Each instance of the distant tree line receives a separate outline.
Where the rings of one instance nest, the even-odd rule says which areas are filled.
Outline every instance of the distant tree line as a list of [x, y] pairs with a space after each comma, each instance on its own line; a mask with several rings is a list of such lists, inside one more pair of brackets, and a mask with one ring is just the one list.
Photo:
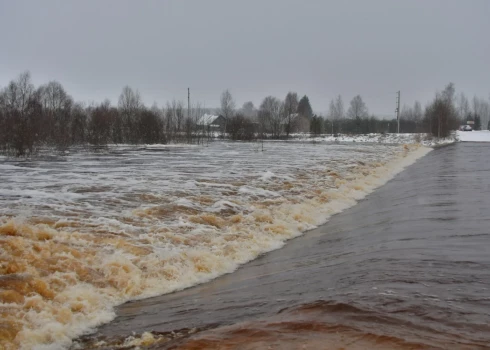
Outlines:
[[[346, 112], [342, 97], [338, 96], [330, 102], [328, 113], [324, 116], [314, 114], [308, 97], [304, 96], [298, 101], [298, 94], [290, 91], [283, 100], [270, 96], [264, 98], [257, 111], [254, 107], [252, 102], [248, 102], [236, 113], [236, 117], [243, 122], [232, 125], [238, 128], [255, 120], [258, 125], [258, 137], [287, 138], [293, 133], [302, 132], [308, 132], [313, 135], [326, 134], [358, 134], [381, 133], [397, 133], [398, 122], [396, 118], [388, 119], [378, 117], [374, 115], [369, 115], [368, 108], [360, 95], [354, 96], [350, 102]], [[417, 100], [412, 107], [404, 106], [400, 114], [400, 133], [426, 133], [436, 137], [447, 137], [449, 133], [468, 121], [474, 121], [474, 130], [480, 130], [484, 125], [490, 127], [490, 101], [474, 96], [471, 109], [468, 101], [463, 93], [456, 97], [454, 84], [449, 83], [442, 92], [437, 92], [434, 99], [423, 108]]]
[[[288, 92], [284, 99], [267, 95], [257, 109], [250, 100], [238, 109], [230, 91], [226, 89], [221, 95], [220, 108], [212, 112], [220, 115], [225, 122], [216, 130], [199, 122], [204, 113], [211, 113], [196, 103], [188, 109], [182, 101], [171, 100], [162, 109], [155, 104], [149, 108], [144, 105], [139, 93], [128, 86], [124, 87], [115, 107], [107, 100], [101, 103], [86, 105], [75, 101], [56, 80], [37, 87], [32, 84], [30, 74], [26, 71], [0, 91], [0, 152], [20, 156], [30, 155], [43, 145], [63, 150], [76, 145], [139, 144], [178, 142], [199, 143], [211, 137], [227, 137], [233, 140], [253, 140], [259, 138], [288, 138], [294, 133], [339, 134], [393, 133], [397, 131], [397, 122], [395, 118], [388, 120], [369, 115], [368, 109], [360, 94], [353, 97], [346, 112], [340, 95], [330, 102], [328, 113], [324, 116], [315, 114], [307, 95], [299, 98], [297, 92]], [[400, 131], [406, 133], [428, 133], [438, 137], [444, 137], [461, 124], [472, 120], [474, 129], [478, 130], [484, 127], [490, 127], [490, 102], [474, 96], [471, 104], [462, 92], [456, 97], [454, 84], [450, 83], [423, 109], [419, 102], [415, 102], [413, 107], [403, 106], [400, 116]]]
[[[461, 124], [465, 124], [469, 121], [474, 121], [474, 130], [480, 130], [485, 124], [490, 130], [490, 101], [474, 96], [471, 107], [465, 95], [461, 93], [456, 98], [454, 83], [449, 83], [442, 92], [438, 92], [433, 100], [423, 109], [420, 102], [416, 101], [412, 107], [404, 106], [400, 114], [400, 133], [426, 133], [436, 137], [447, 137], [452, 130], [456, 130]], [[351, 101], [346, 114], [341, 95], [330, 101], [329, 112], [324, 126], [325, 132], [335, 134], [341, 133], [354, 134], [359, 133], [363, 134], [372, 133], [397, 133], [397, 119], [380, 119], [372, 115], [368, 116], [368, 110], [360, 95], [355, 96]]]
[[36, 87], [32, 84], [30, 74], [26, 71], [0, 91], [0, 152], [20, 156], [29, 155], [42, 146], [51, 146], [63, 150], [75, 145], [91, 145], [155, 143], [182, 142], [201, 142], [206, 135], [204, 130], [197, 130], [197, 119], [205, 112], [197, 103], [188, 111], [183, 102], [174, 100], [168, 103], [164, 109], [154, 105], [150, 109], [144, 105], [138, 92], [127, 86], [123, 88], [117, 106], [112, 106], [108, 100], [98, 104], [86, 105], [74, 101], [61, 84], [55, 81]]

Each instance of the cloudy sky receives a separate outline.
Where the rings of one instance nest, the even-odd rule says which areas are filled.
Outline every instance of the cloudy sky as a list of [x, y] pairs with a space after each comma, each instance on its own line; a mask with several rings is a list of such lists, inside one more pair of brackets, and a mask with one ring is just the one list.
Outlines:
[[327, 110], [330, 99], [341, 93], [346, 105], [354, 95], [360, 94], [366, 102], [370, 112], [380, 115], [394, 115], [395, 92], [401, 89], [402, 103], [411, 104], [418, 99], [424, 104], [450, 81], [455, 83], [457, 91], [488, 98], [490, 93], [490, 0], [360, 0], [356, 1], [302, 0], [83, 0], [15, 0], [0, 0], [0, 87], [23, 71], [30, 70], [35, 85], [52, 80], [59, 80], [75, 99], [90, 102], [108, 98], [115, 104], [123, 85], [139, 89], [146, 104], [161, 103], [173, 98], [185, 100], [189, 86], [194, 101], [200, 101], [208, 107], [218, 106], [221, 92], [229, 87], [239, 106], [249, 99], [258, 105], [267, 94], [283, 98], [288, 91], [296, 91], [301, 95], [307, 94], [315, 111], [323, 113]]

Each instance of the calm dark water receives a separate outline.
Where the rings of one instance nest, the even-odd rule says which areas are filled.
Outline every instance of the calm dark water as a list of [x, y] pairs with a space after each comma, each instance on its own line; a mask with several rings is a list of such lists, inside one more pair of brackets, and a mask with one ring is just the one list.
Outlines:
[[327, 338], [344, 334], [336, 343], [346, 348], [433, 348], [466, 349], [490, 348], [490, 145], [459, 143], [433, 151], [354, 207], [334, 217], [325, 225], [289, 243], [282, 249], [265, 255], [230, 274], [209, 283], [169, 295], [125, 304], [118, 309], [118, 319], [98, 330], [99, 336], [124, 338], [133, 332], [140, 333], [147, 331], [164, 332], [188, 328], [213, 328], [165, 346], [172, 348], [267, 348], [267, 344], [283, 348], [314, 348], [318, 343], [329, 349]]

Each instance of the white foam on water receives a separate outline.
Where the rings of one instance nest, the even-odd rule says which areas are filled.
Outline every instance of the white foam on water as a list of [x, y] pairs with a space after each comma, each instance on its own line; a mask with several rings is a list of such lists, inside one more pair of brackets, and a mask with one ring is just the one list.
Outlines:
[[[0, 193], [10, 187], [24, 188], [28, 191], [41, 191], [51, 195], [19, 199], [0, 211], [0, 243], [4, 249], [0, 252], [0, 313], [11, 332], [0, 339], [0, 345], [34, 349], [53, 349], [69, 347], [73, 339], [114, 318], [114, 307], [126, 301], [150, 297], [183, 289], [234, 271], [238, 266], [254, 259], [260, 254], [282, 247], [286, 241], [324, 223], [333, 215], [351, 206], [428, 152], [428, 148], [416, 146], [348, 146], [330, 145], [326, 147], [280, 143], [268, 146], [268, 152], [258, 153], [242, 145], [228, 146], [231, 165], [218, 146], [202, 149], [177, 147], [156, 156], [158, 147], [133, 159], [145, 160], [144, 164], [121, 173], [119, 159], [112, 159], [110, 153], [93, 164], [100, 171], [86, 175], [82, 162], [90, 155], [70, 154], [78, 163], [76, 171], [64, 162], [55, 166], [51, 163], [41, 165], [50, 168], [51, 179], [31, 177], [31, 171], [11, 168], [0, 176]], [[76, 176], [59, 177], [62, 171]], [[71, 194], [84, 196], [81, 201]], [[111, 161], [115, 167], [106, 166]]]

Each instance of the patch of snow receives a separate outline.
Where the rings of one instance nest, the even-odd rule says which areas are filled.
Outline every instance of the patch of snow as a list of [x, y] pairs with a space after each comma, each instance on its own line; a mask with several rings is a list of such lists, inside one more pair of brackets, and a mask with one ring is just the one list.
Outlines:
[[447, 138], [443, 138], [439, 139], [430, 137], [428, 134], [418, 133], [390, 133], [386, 134], [372, 133], [370, 134], [355, 134], [351, 135], [345, 134], [334, 135], [328, 134], [324, 135], [312, 136], [308, 134], [292, 134], [292, 141], [328, 142], [370, 143], [387, 144], [419, 144], [430, 147], [452, 143], [456, 141], [454, 134]]
[[456, 135], [459, 141], [464, 142], [490, 142], [490, 131], [486, 130], [482, 130], [484, 131], [458, 131], [457, 130]]

